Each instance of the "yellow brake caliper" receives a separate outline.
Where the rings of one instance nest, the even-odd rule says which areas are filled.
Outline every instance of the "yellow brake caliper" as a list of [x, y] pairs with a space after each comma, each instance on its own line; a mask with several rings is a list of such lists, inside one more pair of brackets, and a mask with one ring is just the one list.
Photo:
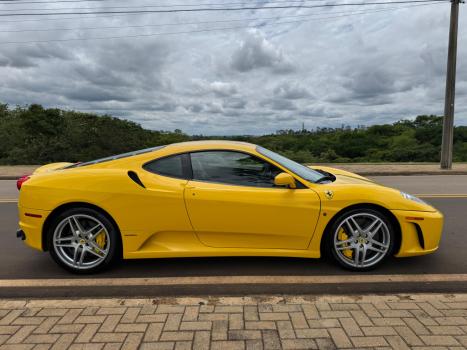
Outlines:
[[[348, 235], [346, 234], [344, 229], [342, 227], [338, 233], [338, 238], [340, 241], [344, 241], [348, 239], [349, 239]], [[345, 255], [345, 256], [351, 259], [352, 259], [353, 255], [353, 251], [350, 249], [346, 249], [341, 252]], [[344, 245], [346, 247], [350, 245], [347, 243]]]
[[[105, 249], [104, 248], [106, 241], [106, 236], [104, 231], [102, 230], [100, 233], [99, 232], [95, 238], [95, 241], [98, 246], [103, 249]], [[98, 252], [95, 248], [96, 253], [98, 253]]]

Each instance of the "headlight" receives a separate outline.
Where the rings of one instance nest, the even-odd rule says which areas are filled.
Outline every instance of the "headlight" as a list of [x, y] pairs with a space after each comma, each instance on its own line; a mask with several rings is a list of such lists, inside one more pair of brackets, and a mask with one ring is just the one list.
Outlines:
[[425, 202], [421, 199], [417, 197], [410, 194], [404, 192], [400, 192], [403, 197], [408, 200], [414, 201], [423, 204], [428, 204]]

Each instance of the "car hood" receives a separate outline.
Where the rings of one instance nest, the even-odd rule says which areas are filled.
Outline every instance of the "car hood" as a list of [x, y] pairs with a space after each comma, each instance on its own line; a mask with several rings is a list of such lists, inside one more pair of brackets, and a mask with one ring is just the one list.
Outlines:
[[[324, 171], [333, 174], [337, 179], [331, 183], [327, 184], [314, 188], [322, 198], [326, 198], [326, 192], [333, 191], [333, 202], [338, 205], [342, 205], [342, 201], [347, 204], [354, 202], [355, 204], [364, 203], [370, 203], [382, 206], [390, 210], [401, 210], [420, 211], [433, 212], [437, 210], [430, 205], [425, 203], [421, 203], [405, 199], [401, 194], [400, 190], [384, 186], [362, 176], [343, 170], [330, 167], [318, 166], [310, 166], [310, 168]], [[329, 199], [326, 199], [327, 202], [329, 206]]]

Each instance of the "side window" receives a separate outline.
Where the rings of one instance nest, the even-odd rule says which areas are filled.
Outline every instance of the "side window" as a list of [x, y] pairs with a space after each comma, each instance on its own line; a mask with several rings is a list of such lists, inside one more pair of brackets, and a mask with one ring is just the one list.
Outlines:
[[206, 151], [191, 153], [191, 160], [193, 172], [193, 179], [197, 180], [222, 183], [245, 186], [264, 187], [274, 187], [274, 177], [281, 172], [281, 170], [267, 162], [248, 154], [238, 152], [226, 151]]
[[174, 155], [176, 156], [171, 156], [155, 160], [149, 163], [146, 163], [143, 168], [146, 170], [160, 175], [177, 178], [185, 178], [183, 170], [183, 155]]

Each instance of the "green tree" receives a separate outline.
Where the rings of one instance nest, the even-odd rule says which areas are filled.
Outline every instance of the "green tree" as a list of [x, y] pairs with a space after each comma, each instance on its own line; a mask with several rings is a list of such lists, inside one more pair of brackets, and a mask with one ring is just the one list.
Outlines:
[[[85, 161], [120, 153], [161, 145], [191, 140], [208, 139], [202, 135], [188, 136], [179, 129], [173, 131], [153, 130], [143, 129], [139, 124], [107, 115], [99, 116], [95, 114], [61, 110], [52, 108], [48, 109], [36, 104], [24, 107], [11, 108], [5, 104], [0, 104], [0, 164], [39, 164], [62, 161]], [[320, 128], [314, 131], [304, 130], [281, 130], [274, 134], [258, 136], [237, 136], [220, 138], [255, 143], [303, 163], [322, 162], [340, 162], [391, 161], [395, 162], [422, 161], [439, 162], [442, 124], [442, 117], [424, 115], [411, 120], [403, 120], [390, 124], [353, 128], [346, 126], [339, 128]], [[467, 161], [467, 126], [456, 126], [454, 132], [454, 161]]]

